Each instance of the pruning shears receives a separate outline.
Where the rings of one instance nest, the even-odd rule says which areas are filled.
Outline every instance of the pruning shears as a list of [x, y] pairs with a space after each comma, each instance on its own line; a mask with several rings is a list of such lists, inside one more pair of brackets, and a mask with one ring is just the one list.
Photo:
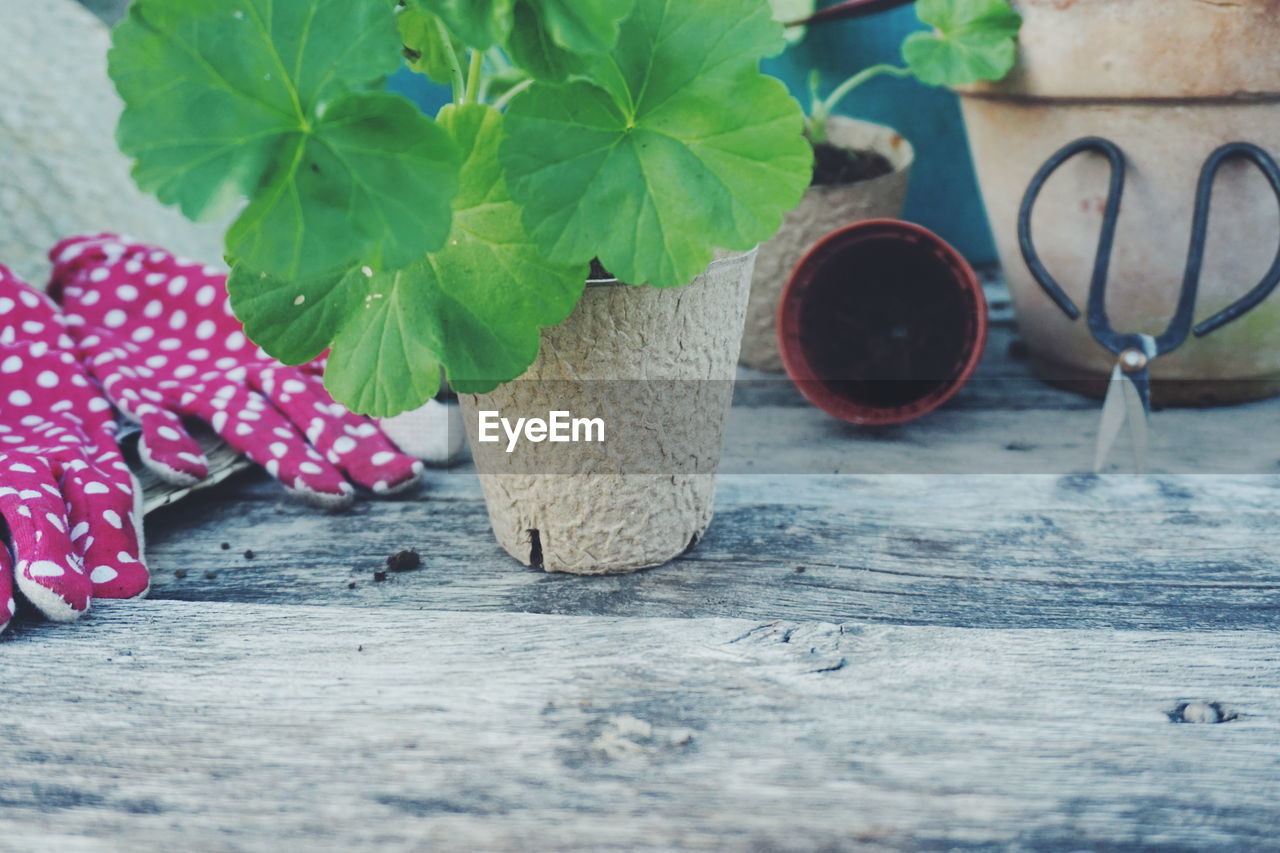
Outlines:
[[1150, 410], [1150, 362], [1179, 348], [1192, 334], [1201, 338], [1240, 318], [1263, 302], [1280, 285], [1280, 246], [1268, 272], [1253, 289], [1224, 309], [1196, 325], [1193, 320], [1205, 253], [1213, 188], [1219, 170], [1228, 160], [1243, 158], [1253, 162], [1265, 176], [1280, 203], [1280, 166], [1262, 147], [1246, 142], [1227, 143], [1214, 151], [1204, 163], [1198, 180], [1187, 264], [1175, 314], [1163, 333], [1157, 336], [1115, 331], [1105, 310], [1108, 275], [1125, 183], [1126, 157], [1115, 143], [1099, 137], [1084, 137], [1065, 146], [1049, 158], [1033, 178], [1023, 198], [1018, 219], [1018, 235], [1022, 254], [1033, 277], [1055, 304], [1074, 322], [1082, 313], [1048, 271], [1036, 251], [1031, 232], [1032, 211], [1044, 185], [1057, 169], [1081, 152], [1096, 152], [1110, 161], [1110, 182], [1086, 307], [1088, 328], [1096, 341], [1117, 357], [1103, 410], [1094, 469], [1101, 470], [1128, 413], [1139, 471], [1145, 466], [1145, 419]]

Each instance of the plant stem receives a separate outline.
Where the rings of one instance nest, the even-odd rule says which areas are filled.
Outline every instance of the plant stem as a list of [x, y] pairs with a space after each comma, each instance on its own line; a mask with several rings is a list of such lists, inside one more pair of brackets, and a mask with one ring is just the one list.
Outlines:
[[512, 87], [494, 102], [493, 106], [500, 111], [504, 109], [516, 96], [527, 89], [533, 84], [534, 80], [532, 78], [524, 80]]
[[900, 78], [913, 76], [913, 72], [908, 68], [895, 66], [890, 64], [878, 64], [867, 68], [855, 74], [841, 84], [825, 99], [821, 99], [818, 92], [818, 82], [816, 74], [810, 77], [810, 87], [813, 100], [807, 131], [811, 142], [818, 145], [826, 141], [826, 127], [827, 121], [842, 100], [857, 88], [877, 76], [886, 75]]
[[480, 91], [482, 84], [482, 79], [484, 60], [484, 55], [482, 51], [472, 49], [471, 54], [469, 71], [464, 99], [464, 103], [480, 103]]
[[437, 18], [436, 23], [440, 37], [447, 53], [453, 78], [453, 85], [454, 101], [459, 104], [465, 103], [466, 93], [466, 83], [457, 53], [453, 46], [452, 35], [441, 19]]
[[833, 91], [822, 104], [823, 111], [828, 115], [832, 113], [841, 101], [859, 86], [880, 75], [887, 75], [900, 78], [913, 76], [913, 72], [909, 68], [896, 66], [888, 64], [879, 64], [865, 69], [852, 76]]

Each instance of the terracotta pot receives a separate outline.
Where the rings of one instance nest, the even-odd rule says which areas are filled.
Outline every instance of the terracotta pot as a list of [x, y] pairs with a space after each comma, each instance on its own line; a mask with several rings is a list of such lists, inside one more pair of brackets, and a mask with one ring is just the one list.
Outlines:
[[[1129, 172], [1111, 269], [1108, 309], [1116, 328], [1158, 335], [1174, 312], [1183, 276], [1197, 176], [1204, 161], [1221, 143], [1251, 141], [1280, 157], [1280, 0], [1242, 0], [1233, 4], [1177, 0], [1013, 0], [1024, 17], [1018, 64], [1007, 80], [962, 91], [965, 116], [979, 176], [1021, 328], [1039, 373], [1048, 380], [1100, 394], [1114, 358], [1094, 342], [1083, 322], [1070, 322], [1034, 284], [1018, 250], [1016, 220], [1019, 202], [1036, 169], [1061, 146], [1081, 136], [1102, 136], [1115, 142], [1128, 154]], [[1274, 296], [1246, 318], [1202, 339], [1195, 339], [1153, 364], [1153, 397], [1158, 404], [1197, 404], [1242, 401], [1280, 393], [1280, 296]], [[1251, 164], [1224, 167], [1215, 190], [1207, 257], [1196, 318], [1205, 318], [1252, 288], [1269, 268], [1280, 233], [1280, 214], [1265, 180]], [[1085, 304], [1107, 186], [1107, 166], [1103, 158], [1080, 157], [1063, 167], [1044, 189], [1033, 222], [1038, 247], [1048, 268], [1077, 304]]]
[[[709, 527], [725, 420], [730, 406], [749, 286], [756, 252], [722, 255], [690, 285], [669, 290], [612, 283], [590, 283], [580, 304], [564, 323], [543, 331], [540, 355], [523, 377], [484, 395], [459, 395], [493, 530], [500, 544], [517, 560], [549, 571], [606, 575], [661, 565], [692, 547]], [[604, 441], [588, 443], [522, 443], [510, 453], [504, 444], [478, 441], [482, 411], [499, 412], [502, 418], [546, 417], [554, 410], [603, 421]]]
[[810, 187], [798, 207], [787, 215], [781, 228], [774, 238], [761, 246], [753, 279], [740, 360], [743, 365], [766, 371], [782, 372], [783, 365], [777, 345], [775, 318], [782, 291], [795, 266], [820, 238], [841, 227], [861, 220], [899, 217], [903, 209], [914, 152], [910, 143], [892, 129], [881, 125], [836, 116], [829, 119], [829, 142], [849, 150], [873, 150], [885, 156], [894, 168], [893, 172], [874, 179], [853, 184]]
[[974, 373], [984, 351], [987, 335], [987, 306], [980, 282], [971, 267], [956, 250], [924, 227], [895, 220], [874, 220], [845, 227], [821, 240], [796, 267], [778, 309], [778, 343], [788, 374], [810, 402], [837, 418], [859, 425], [884, 425], [906, 422], [934, 410], [952, 398]]

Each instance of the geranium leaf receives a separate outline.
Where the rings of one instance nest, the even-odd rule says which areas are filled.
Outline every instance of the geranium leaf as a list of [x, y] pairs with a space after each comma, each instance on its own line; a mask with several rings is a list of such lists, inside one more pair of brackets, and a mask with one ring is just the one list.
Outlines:
[[934, 31], [913, 33], [903, 43], [903, 57], [914, 74], [923, 82], [930, 85], [961, 85], [981, 80], [999, 80], [1007, 74], [1016, 61], [1016, 39], [1022, 20], [1006, 0], [917, 0], [916, 9], [921, 21], [933, 27]]
[[229, 253], [255, 270], [303, 279], [340, 268], [404, 264], [441, 244], [448, 231], [450, 200], [455, 190], [458, 153], [447, 135], [405, 101], [368, 89], [400, 65], [401, 40], [390, 0], [312, 0], [306, 3], [274, 3], [269, 0], [135, 0], [127, 20], [115, 32], [110, 71], [126, 103], [117, 136], [123, 151], [137, 160], [134, 172], [138, 184], [195, 219], [216, 213], [248, 196], [250, 203], [228, 235]]
[[417, 270], [433, 303], [438, 350], [454, 387], [461, 392], [484, 392], [521, 375], [538, 354], [542, 327], [557, 324], [570, 314], [581, 297], [588, 271], [586, 263], [553, 263], [544, 258], [523, 227], [521, 207], [512, 201], [504, 181], [498, 157], [504, 117], [492, 108], [473, 105], [461, 108], [446, 107], [440, 122], [451, 130], [460, 147], [471, 153], [463, 168], [462, 187], [455, 205], [454, 227], [445, 250], [432, 254]]
[[446, 43], [441, 18], [415, 5], [410, 5], [400, 11], [397, 21], [401, 37], [404, 43], [407, 62], [411, 68], [438, 83], [450, 83], [454, 76], [454, 62], [465, 48], [461, 42]]
[[549, 259], [578, 264], [598, 255], [606, 267], [625, 281], [668, 287], [686, 284], [709, 264], [715, 248], [747, 250], [774, 234], [785, 211], [797, 204], [812, 178], [812, 149], [802, 136], [802, 112], [780, 83], [759, 73], [759, 59], [783, 48], [782, 28], [772, 20], [769, 5], [759, 0], [638, 0], [612, 52], [593, 60], [592, 73], [608, 90], [581, 79], [562, 84], [537, 83], [514, 100], [507, 116], [508, 134], [501, 151], [513, 197], [525, 207], [525, 226]]
[[561, 81], [583, 68], [583, 60], [581, 56], [557, 43], [539, 18], [537, 7], [522, 0], [518, 0], [514, 10], [514, 25], [507, 44], [508, 53], [516, 64], [537, 79]]
[[360, 308], [347, 316], [347, 321], [334, 338], [326, 366], [324, 382], [331, 395], [353, 411], [376, 417], [389, 417], [421, 406], [439, 391], [440, 363], [422, 332], [432, 321], [429, 303], [421, 298], [418, 282], [406, 271], [377, 274], [367, 281], [368, 290]]
[[368, 265], [377, 270], [395, 270], [413, 262], [425, 252], [442, 245], [450, 224], [451, 200], [456, 191], [459, 153], [446, 132], [403, 97], [385, 93], [353, 93], [338, 97], [308, 133], [292, 134], [282, 142], [280, 162], [270, 180], [256, 194], [227, 234], [227, 246], [232, 257], [253, 269], [287, 277], [305, 277], [354, 265]]
[[555, 42], [569, 50], [581, 53], [602, 53], [613, 48], [617, 41], [621, 22], [628, 16], [635, 4], [635, 0], [595, 0], [586, 4], [578, 0], [516, 0], [536, 8], [540, 22]]
[[[554, 264], [543, 258], [523, 229], [520, 209], [507, 194], [496, 153], [502, 134], [502, 115], [488, 106], [445, 107], [439, 120], [468, 154], [462, 170], [460, 193], [455, 202], [454, 226], [445, 247], [400, 272], [367, 278], [362, 305], [335, 335], [325, 381], [335, 398], [359, 412], [385, 417], [421, 405], [434, 391], [439, 364], [445, 364], [454, 389], [477, 394], [519, 376], [538, 355], [541, 327], [560, 323], [573, 309], [581, 296], [587, 272], [585, 264]], [[275, 304], [288, 301], [291, 290]]]
[[410, 5], [417, 5], [440, 16], [455, 35], [469, 46], [483, 50], [503, 42], [511, 30], [512, 0], [411, 0]]
[[634, 0], [595, 0], [589, 4], [575, 0], [515, 0], [514, 23], [508, 42], [508, 50], [516, 63], [538, 79], [561, 81], [586, 67], [584, 57], [607, 52], [616, 44], [620, 25], [634, 6]]
[[300, 280], [290, 280], [254, 272], [241, 264], [233, 268], [227, 283], [232, 309], [244, 325], [247, 337], [275, 358], [287, 364], [302, 364], [315, 358], [327, 348], [338, 331], [361, 305], [368, 290], [369, 278], [362, 270], [357, 269]]

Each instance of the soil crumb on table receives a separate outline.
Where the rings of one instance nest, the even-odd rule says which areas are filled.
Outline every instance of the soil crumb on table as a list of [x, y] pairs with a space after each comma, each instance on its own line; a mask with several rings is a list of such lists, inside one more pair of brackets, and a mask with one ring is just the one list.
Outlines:
[[416, 550], [409, 549], [402, 550], [388, 557], [386, 562], [388, 570], [392, 572], [401, 572], [415, 570], [421, 567], [421, 560], [420, 556]]

